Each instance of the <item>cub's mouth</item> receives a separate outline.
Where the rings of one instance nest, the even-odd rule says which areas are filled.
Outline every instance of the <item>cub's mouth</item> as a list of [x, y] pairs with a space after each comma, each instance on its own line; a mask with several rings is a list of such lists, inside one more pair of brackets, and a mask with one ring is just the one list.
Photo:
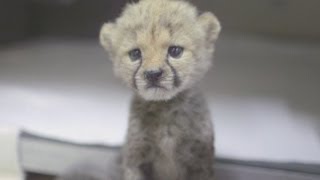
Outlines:
[[165, 87], [157, 84], [148, 84], [146, 87], [147, 91], [149, 89], [156, 89], [169, 90]]
[[138, 94], [146, 100], [158, 101], [169, 100], [174, 97], [178, 92], [179, 94], [180, 89], [174, 85], [174, 80], [167, 76], [165, 79], [165, 77], [158, 79], [160, 80], [155, 79], [151, 80], [143, 79], [138, 83], [138, 87], [137, 90]]

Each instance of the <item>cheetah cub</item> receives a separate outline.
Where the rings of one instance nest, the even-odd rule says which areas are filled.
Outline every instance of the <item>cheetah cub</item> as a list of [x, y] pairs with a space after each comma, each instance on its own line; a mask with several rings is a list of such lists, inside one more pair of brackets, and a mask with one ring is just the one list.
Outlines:
[[216, 17], [210, 12], [199, 14], [196, 8], [188, 2], [177, 0], [141, 0], [140, 2], [128, 4], [120, 17], [116, 21], [104, 24], [100, 33], [100, 42], [108, 53], [114, 65], [115, 75], [121, 79], [134, 91], [135, 95], [132, 101], [126, 142], [123, 148], [120, 174], [122, 180], [212, 180], [214, 175], [213, 168], [214, 159], [213, 130], [208, 109], [205, 100], [195, 86], [198, 81], [206, 74], [212, 63], [215, 42], [220, 32], [220, 24]]

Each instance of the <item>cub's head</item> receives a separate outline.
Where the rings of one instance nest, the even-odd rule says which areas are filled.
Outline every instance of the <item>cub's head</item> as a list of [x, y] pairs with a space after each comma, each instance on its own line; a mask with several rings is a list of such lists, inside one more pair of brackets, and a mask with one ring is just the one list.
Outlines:
[[186, 2], [177, 0], [141, 0], [140, 2], [127, 5], [122, 14], [115, 22], [103, 24], [100, 34], [100, 42], [107, 51], [114, 65], [115, 74], [123, 80], [126, 84], [134, 89], [141, 96], [147, 100], [169, 100], [180, 92], [189, 88], [205, 74], [210, 67], [212, 60], [212, 54], [214, 50], [214, 44], [220, 32], [220, 25], [218, 20], [213, 14], [209, 13], [198, 14], [197, 9], [193, 6]]

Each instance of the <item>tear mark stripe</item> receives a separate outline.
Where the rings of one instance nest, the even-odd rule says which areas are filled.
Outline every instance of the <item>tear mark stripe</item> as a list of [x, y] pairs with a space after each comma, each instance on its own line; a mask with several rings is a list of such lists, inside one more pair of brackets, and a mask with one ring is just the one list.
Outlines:
[[169, 61], [169, 57], [167, 57], [166, 60], [166, 62], [170, 68], [174, 76], [174, 85], [175, 87], [179, 87], [181, 83], [181, 81], [178, 75], [176, 70], [171, 64]]
[[142, 60], [140, 60], [139, 64], [133, 75], [132, 80], [133, 87], [136, 89], [138, 89], [136, 80], [136, 76], [142, 65]]

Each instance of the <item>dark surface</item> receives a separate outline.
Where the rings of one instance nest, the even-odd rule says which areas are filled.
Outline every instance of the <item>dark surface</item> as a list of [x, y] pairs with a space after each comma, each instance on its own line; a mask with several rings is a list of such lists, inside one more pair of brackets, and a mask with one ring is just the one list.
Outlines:
[[[216, 180], [320, 180], [320, 168], [319, 164], [313, 164], [291, 163], [290, 162], [284, 163], [271, 162], [259, 161], [244, 161], [232, 159], [225, 159], [217, 157], [215, 166], [216, 170]], [[102, 149], [106, 151], [106, 153], [113, 153], [120, 150], [120, 147], [115, 147], [99, 145], [89, 145], [73, 143], [58, 140], [49, 138], [45, 138], [24, 132], [22, 136], [24, 140], [28, 139], [39, 140], [37, 141], [44, 140], [53, 143], [58, 143], [62, 145], [70, 145], [74, 147], [74, 148], [89, 147]], [[40, 174], [38, 173], [28, 173], [27, 180], [49, 180], [54, 179], [54, 176]], [[150, 171], [147, 166], [144, 170]], [[98, 160], [92, 160], [95, 161], [100, 161]]]
[[28, 173], [26, 179], [27, 180], [54, 180], [55, 177], [54, 176], [46, 175], [35, 173]]
[[295, 163], [285, 162], [287, 163], [282, 162], [282, 163], [269, 162], [257, 161], [245, 161], [229, 159], [221, 158], [217, 158], [217, 161], [221, 164], [230, 164], [242, 166], [252, 167], [256, 167], [273, 170], [278, 170], [292, 172], [304, 174], [312, 174], [319, 175], [320, 177], [320, 164], [311, 164]]
[[[272, 168], [265, 168], [254, 166], [242, 165], [238, 164], [226, 163], [219, 162], [216, 166], [216, 180], [320, 180], [320, 175], [309, 173], [305, 173], [290, 171], [283, 170]], [[46, 175], [35, 173], [28, 173], [26, 180], [54, 180], [55, 176]]]

